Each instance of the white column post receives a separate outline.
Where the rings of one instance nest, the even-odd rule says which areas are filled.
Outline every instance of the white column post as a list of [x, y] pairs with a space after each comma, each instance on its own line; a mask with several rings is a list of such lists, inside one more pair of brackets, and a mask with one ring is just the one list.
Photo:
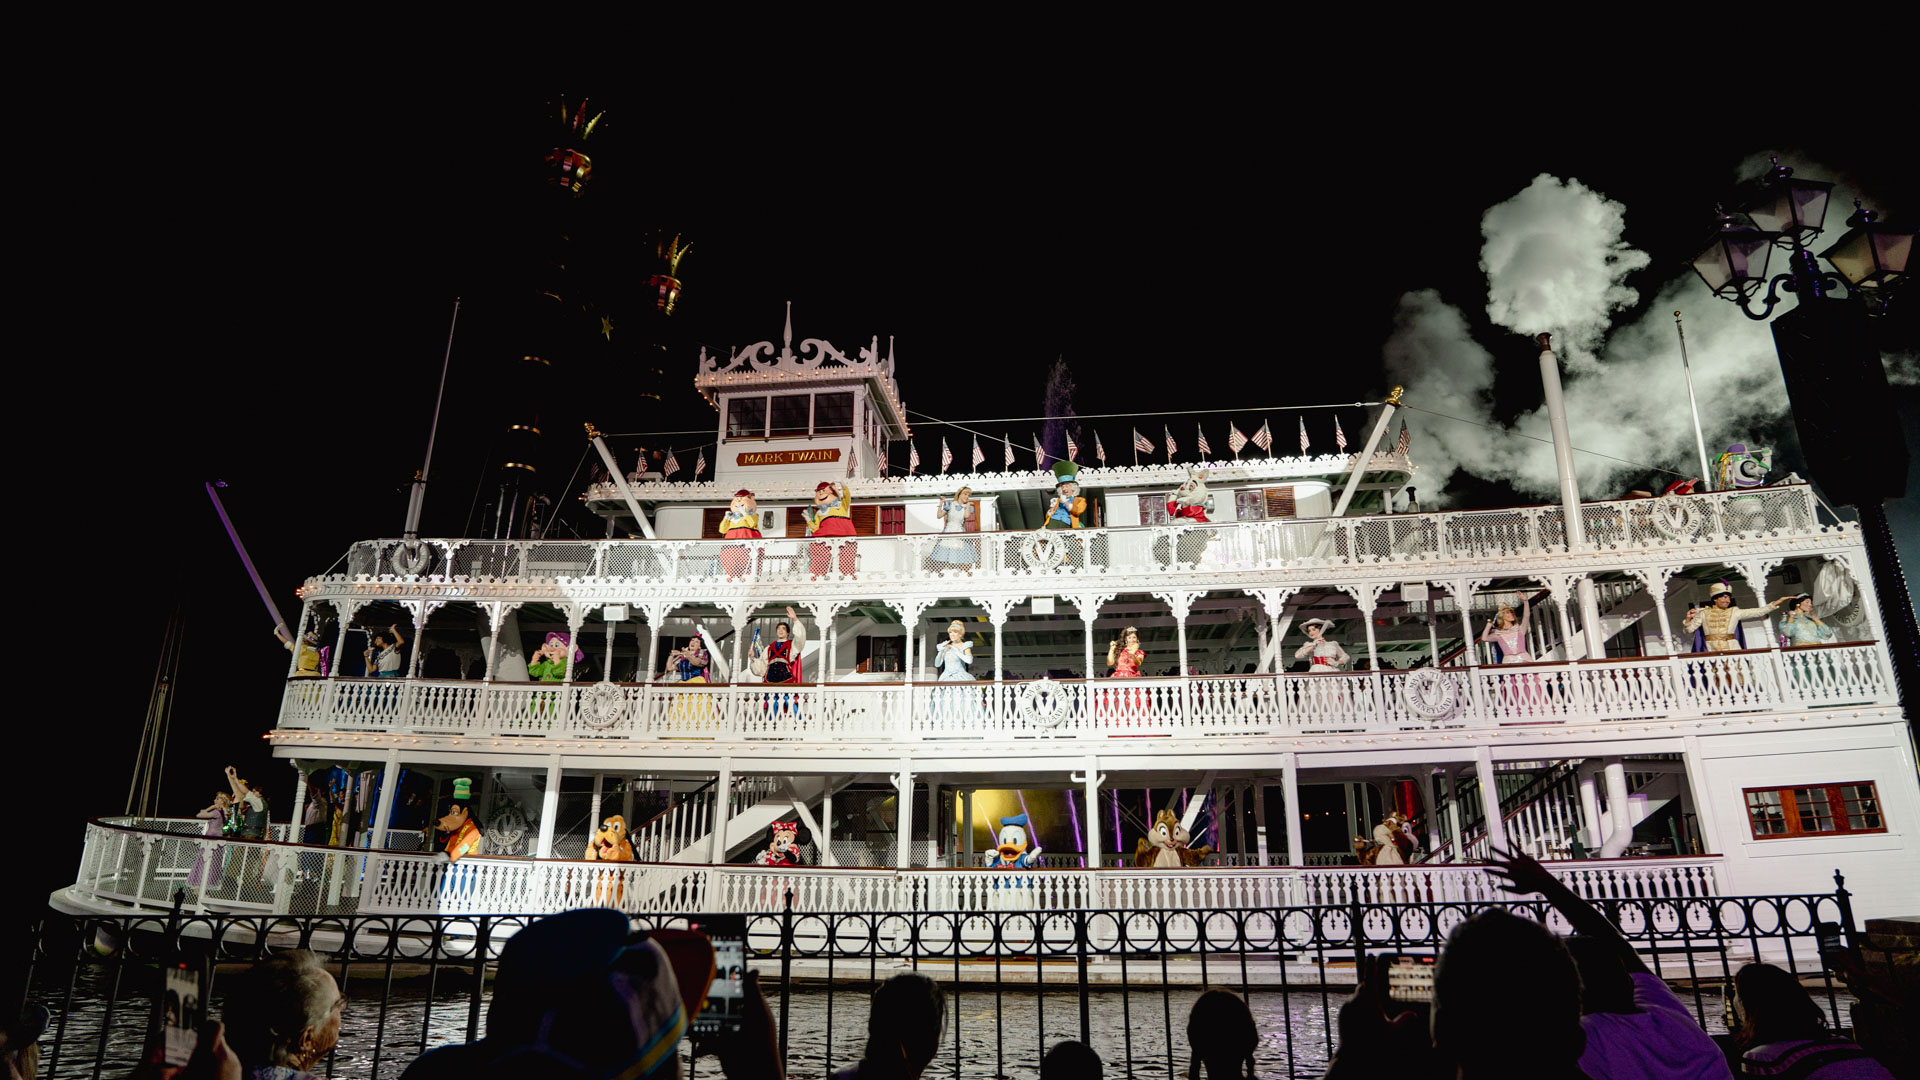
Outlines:
[[1591, 763], [1581, 765], [1576, 773], [1578, 780], [1578, 792], [1581, 816], [1582, 845], [1596, 857], [1604, 841], [1601, 828], [1595, 771]]
[[1440, 820], [1443, 803], [1440, 794], [1440, 770], [1430, 769], [1426, 772], [1423, 796], [1429, 803], [1426, 816], [1428, 837], [1427, 850], [1430, 856], [1439, 849], [1443, 839]]
[[726, 838], [730, 807], [730, 797], [733, 784], [731, 757], [723, 757], [715, 784], [709, 850], [709, 863], [715, 865], [723, 864], [727, 861], [729, 849]]
[[388, 829], [395, 807], [400, 770], [399, 747], [393, 746], [387, 753], [377, 802], [374, 808], [375, 820], [372, 832], [371, 845], [374, 849], [385, 848]]
[[646, 607], [643, 612], [648, 639], [645, 665], [639, 674], [639, 681], [650, 684], [655, 678], [658, 671], [659, 655], [660, 625], [668, 611], [668, 607], [663, 604]]
[[821, 831], [817, 841], [821, 865], [832, 866], [837, 865], [837, 858], [832, 851], [832, 831], [834, 826], [833, 805], [833, 778], [829, 776], [822, 776], [823, 790], [819, 823]]
[[1003, 661], [1003, 650], [1004, 628], [1008, 615], [1006, 608], [997, 604], [988, 610], [994, 636], [994, 666], [993, 681], [997, 684], [1002, 683], [1004, 678]]
[[546, 776], [546, 784], [542, 802], [542, 811], [534, 854], [535, 858], [551, 858], [556, 829], [560, 792], [563, 780], [562, 759], [558, 754], [550, 756]]
[[1254, 787], [1254, 802], [1255, 830], [1258, 864], [1265, 867], [1270, 864], [1269, 847], [1266, 818], [1265, 793], [1266, 785], [1256, 783]]
[[[564, 610], [568, 620], [568, 643], [565, 656], [562, 684], [572, 683], [574, 676], [575, 652], [579, 649], [581, 628], [584, 624], [585, 608], [567, 605]], [[597, 829], [598, 821], [593, 823]]]
[[1098, 770], [1098, 760], [1096, 755], [1089, 755], [1085, 758], [1082, 775], [1070, 775], [1070, 780], [1083, 784], [1086, 815], [1084, 824], [1086, 861], [1088, 869], [1099, 869], [1102, 857], [1099, 812], [1099, 788], [1105, 777]]
[[604, 774], [596, 771], [593, 775], [593, 784], [588, 822], [589, 831], [597, 830], [603, 818], [602, 813], [604, 782]]
[[[309, 796], [307, 776], [297, 759], [288, 759], [296, 774], [296, 787], [291, 809], [288, 838], [291, 843], [304, 843], [304, 828], [303, 821], [305, 804]], [[303, 608], [302, 627], [304, 627], [306, 613]], [[295, 633], [296, 644], [299, 640], [299, 632]]]
[[425, 651], [424, 646], [424, 631], [430, 612], [442, 605], [437, 602], [418, 600], [405, 602], [404, 606], [414, 617], [414, 624], [412, 628], [412, 651], [408, 668], [408, 678], [418, 678]]
[[929, 866], [938, 865], [943, 853], [944, 839], [941, 828], [941, 816], [939, 810], [939, 785], [937, 781], [930, 778], [927, 784], [927, 821], [930, 840]]
[[1461, 768], [1459, 764], [1449, 765], [1447, 772], [1448, 814], [1448, 838], [1451, 842], [1454, 862], [1459, 862], [1463, 860], [1462, 814], [1459, 800], [1459, 789]]
[[630, 775], [622, 777], [622, 789], [621, 812], [622, 819], [628, 824], [630, 830], [633, 824], [633, 806], [634, 784], [633, 779]]
[[339, 667], [344, 656], [346, 637], [351, 621], [363, 605], [349, 602], [335, 602], [335, 609], [339, 618], [336, 643], [332, 655], [332, 663], [329, 670], [325, 674], [331, 677], [337, 676]]
[[1480, 656], [1475, 640], [1477, 635], [1473, 631], [1471, 606], [1473, 591], [1473, 583], [1465, 580], [1447, 582], [1450, 593], [1454, 595], [1461, 623], [1463, 639], [1468, 667], [1478, 667]]
[[1599, 852], [1602, 858], [1617, 858], [1624, 854], [1632, 839], [1631, 806], [1623, 758], [1611, 757], [1606, 760], [1604, 774], [1607, 794], [1608, 835]]
[[1474, 761], [1486, 824], [1486, 834], [1492, 847], [1506, 849], [1507, 838], [1503, 821], [1496, 775], [1490, 747], [1483, 745], [1476, 748]]
[[306, 599], [302, 604], [299, 620], [294, 630], [290, 650], [288, 677], [293, 677], [298, 671], [299, 654], [314, 601]]
[[[1554, 445], [1561, 490], [1565, 534], [1569, 551], [1575, 553], [1588, 551], [1580, 498], [1574, 466], [1557, 358], [1550, 348], [1550, 336], [1542, 333], [1537, 339], [1541, 349], [1539, 359], [1545, 399]], [[1598, 633], [1600, 623], [1595, 594], [1591, 580], [1583, 577], [1578, 592], [1583, 622], [1589, 635]], [[1600, 653], [1590, 639], [1586, 644], [1589, 657]]]
[[975, 846], [973, 811], [973, 789], [963, 789], [956, 793], [965, 802], [960, 814], [962, 832], [960, 849], [963, 866], [974, 866]]
[[1686, 772], [1685, 779], [1691, 790], [1691, 801], [1695, 809], [1697, 826], [1704, 854], [1724, 853], [1712, 792], [1707, 789], [1698, 736], [1684, 736], [1682, 757]]
[[1299, 796], [1298, 771], [1298, 755], [1294, 752], [1284, 752], [1282, 756], [1282, 781], [1286, 812], [1288, 866], [1299, 867], [1304, 865], [1303, 835]]
[[911, 771], [911, 762], [903, 757], [899, 762], [899, 772], [892, 777], [897, 792], [896, 805], [897, 850], [896, 855], [896, 866], [903, 869], [911, 867], [911, 852], [910, 848], [913, 822], [912, 799], [913, 775]]

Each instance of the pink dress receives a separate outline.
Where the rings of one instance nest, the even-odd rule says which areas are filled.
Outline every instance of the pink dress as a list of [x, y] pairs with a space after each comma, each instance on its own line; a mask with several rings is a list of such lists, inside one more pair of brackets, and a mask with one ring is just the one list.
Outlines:
[[1523, 604], [1522, 618], [1515, 626], [1505, 629], [1495, 629], [1490, 627], [1484, 631], [1479, 640], [1497, 642], [1502, 652], [1502, 664], [1525, 663], [1532, 660], [1527, 648], [1527, 633], [1530, 623], [1530, 604]]
[[[221, 850], [202, 848], [190, 871], [188, 883], [195, 886], [203, 886], [222, 877], [223, 857]], [[206, 819], [205, 836], [211, 838], [221, 838], [227, 812], [215, 808], [210, 818]]]

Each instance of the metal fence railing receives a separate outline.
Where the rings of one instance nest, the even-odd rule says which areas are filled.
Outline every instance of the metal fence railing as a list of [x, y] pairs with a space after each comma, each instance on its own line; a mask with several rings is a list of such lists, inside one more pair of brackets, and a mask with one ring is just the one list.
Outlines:
[[[1436, 957], [1453, 927], [1481, 908], [1498, 905], [1566, 934], [1566, 922], [1543, 903], [1358, 903], [1303, 907], [1178, 910], [1026, 910], [801, 913], [769, 894], [765, 913], [748, 917], [748, 949], [778, 1023], [789, 1077], [824, 1077], [856, 1060], [864, 1040], [866, 997], [873, 985], [900, 970], [916, 970], [944, 984], [949, 1012], [940, 1056], [927, 1076], [1034, 1077], [1044, 1049], [1062, 1039], [1080, 1039], [1103, 1056], [1110, 1076], [1183, 1076], [1188, 1057], [1185, 1013], [1201, 986], [1227, 987], [1245, 997], [1264, 1035], [1256, 1059], [1262, 1076], [1319, 1076], [1335, 1046], [1335, 1012], [1353, 984], [1356, 960], [1375, 953]], [[328, 1076], [394, 1077], [427, 1048], [477, 1039], [491, 991], [487, 979], [504, 943], [533, 916], [195, 915], [176, 908], [172, 915], [44, 918], [30, 979], [32, 998], [53, 1011], [43, 1076], [124, 1075], [160, 1029], [159, 969], [181, 955], [205, 956], [214, 966], [209, 1015], [219, 1016], [222, 980], [246, 963], [292, 947], [316, 950], [339, 978], [347, 996], [340, 1046], [316, 1071]], [[1842, 878], [1826, 894], [1613, 900], [1600, 903], [1653, 971], [1669, 981], [1708, 1031], [1724, 1031], [1722, 985], [1741, 964], [1757, 959], [1787, 967], [1809, 985], [1835, 1028], [1849, 1027], [1848, 994], [1822, 957], [1820, 937], [1837, 933], [1868, 969]], [[683, 918], [635, 916], [638, 930], [682, 924]], [[718, 1066], [703, 1059], [698, 1075], [717, 1075]]]

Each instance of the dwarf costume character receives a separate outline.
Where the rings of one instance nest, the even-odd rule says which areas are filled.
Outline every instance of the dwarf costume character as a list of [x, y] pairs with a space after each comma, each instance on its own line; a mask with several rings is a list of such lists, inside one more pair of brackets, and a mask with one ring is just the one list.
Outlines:
[[798, 824], [794, 822], [776, 821], [771, 826], [771, 840], [768, 848], [756, 854], [755, 863], [761, 866], [796, 867], [804, 865], [798, 847]]
[[[844, 483], [824, 481], [816, 486], [813, 504], [806, 509], [804, 515], [806, 535], [810, 537], [850, 537], [857, 534], [851, 519], [850, 492]], [[814, 577], [826, 576], [830, 566], [830, 545], [819, 543], [810, 545], [810, 572]], [[840, 574], [853, 578], [856, 565], [855, 544], [841, 544], [839, 560]]]
[[580, 648], [571, 645], [569, 633], [564, 632], [551, 632], [546, 635], [542, 646], [535, 651], [528, 664], [528, 673], [533, 680], [545, 682], [562, 682], [567, 673], [567, 655], [571, 646], [574, 664], [579, 664], [585, 660], [585, 654]]
[[[1693, 634], [1692, 652], [1728, 652], [1747, 648], [1741, 624], [1745, 620], [1765, 617], [1784, 603], [1787, 598], [1782, 598], [1762, 607], [1742, 608], [1733, 606], [1731, 586], [1723, 581], [1710, 589], [1707, 606], [1693, 609], [1682, 624], [1682, 630]], [[1718, 599], [1724, 595], [1728, 600], [1726, 607], [1718, 606]]]
[[1055, 463], [1053, 469], [1056, 479], [1056, 495], [1049, 505], [1044, 527], [1048, 529], [1080, 529], [1088, 507], [1087, 500], [1079, 495], [1077, 479], [1077, 465], [1069, 460]]
[[449, 834], [444, 849], [451, 860], [456, 862], [464, 857], [481, 853], [484, 844], [481, 825], [474, 816], [470, 806], [472, 781], [468, 778], [458, 778], [453, 781], [453, 794], [444, 813], [437, 823], [438, 832]]
[[1310, 673], [1331, 673], [1343, 670], [1352, 659], [1339, 644], [1326, 638], [1323, 633], [1333, 625], [1329, 620], [1315, 618], [1307, 620], [1301, 624], [1303, 630], [1317, 626], [1322, 629], [1322, 636], [1315, 638], [1310, 635], [1309, 640], [1296, 651], [1296, 659], [1311, 659]]
[[1171, 810], [1163, 810], [1157, 813], [1154, 828], [1136, 844], [1136, 866], [1142, 868], [1181, 868], [1199, 865], [1204, 858], [1213, 852], [1210, 846], [1190, 847], [1190, 832]]
[[[736, 492], [727, 511], [718, 526], [726, 539], [733, 540], [762, 539], [756, 498], [750, 490], [742, 488]], [[746, 548], [730, 548], [722, 550], [721, 567], [729, 578], [741, 577], [749, 567], [750, 556]]]

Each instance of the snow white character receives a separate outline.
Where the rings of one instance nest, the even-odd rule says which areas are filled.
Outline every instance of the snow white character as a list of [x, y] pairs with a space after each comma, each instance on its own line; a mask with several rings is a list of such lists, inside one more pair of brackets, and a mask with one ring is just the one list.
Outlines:
[[[762, 538], [757, 501], [752, 491], [743, 488], [736, 492], [718, 526], [727, 540], [757, 540]], [[729, 547], [722, 551], [721, 566], [728, 578], [737, 578], [745, 574], [750, 562], [749, 551], [745, 546]]]
[[[850, 491], [843, 482], [824, 481], [816, 486], [813, 503], [805, 510], [805, 532], [808, 537], [851, 537], [857, 534], [851, 519]], [[810, 544], [810, 572], [816, 579], [829, 573], [829, 545], [822, 543]], [[852, 578], [856, 565], [856, 552], [854, 543], [843, 543], [840, 550], [839, 567], [841, 575]]]

